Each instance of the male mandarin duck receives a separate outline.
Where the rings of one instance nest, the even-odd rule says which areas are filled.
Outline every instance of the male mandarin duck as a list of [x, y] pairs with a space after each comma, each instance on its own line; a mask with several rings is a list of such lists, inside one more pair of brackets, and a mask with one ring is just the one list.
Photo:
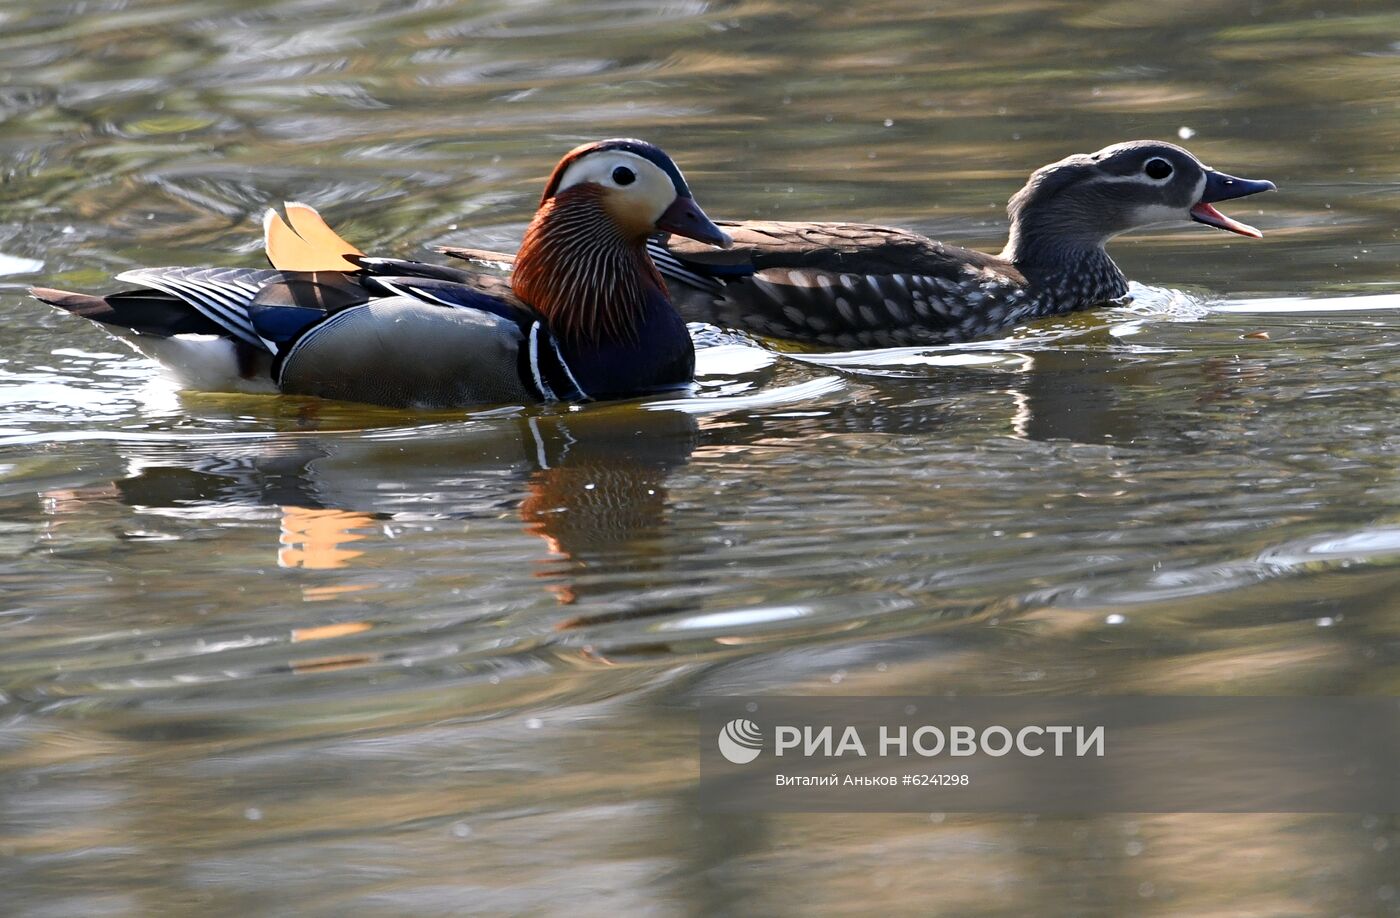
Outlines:
[[97, 323], [168, 368], [185, 387], [213, 391], [280, 392], [402, 407], [452, 407], [488, 403], [621, 398], [685, 386], [693, 380], [694, 354], [690, 336], [645, 248], [648, 236], [665, 232], [721, 247], [731, 242], [698, 207], [681, 172], [662, 150], [641, 140], [613, 139], [580, 146], [566, 155], [553, 171], [508, 279], [408, 261], [368, 257], [335, 234], [309, 206], [286, 204], [287, 220], [269, 209], [264, 222], [267, 255], [274, 269], [210, 268], [138, 269], [118, 276], [141, 288], [100, 297], [36, 287], [34, 297]]
[[[947, 344], [988, 336], [1035, 318], [1081, 310], [1122, 298], [1127, 292], [1127, 281], [1104, 247], [1116, 235], [1148, 225], [1188, 219], [1245, 236], [1260, 237], [1260, 231], [1221, 214], [1212, 204], [1276, 188], [1271, 182], [1235, 178], [1205, 166], [1187, 150], [1167, 142], [1137, 141], [1109, 146], [1093, 154], [1072, 156], [1037, 170], [1009, 202], [1010, 238], [999, 256], [948, 245], [902, 229], [849, 223], [719, 222], [736, 243], [728, 252], [712, 252], [678, 239], [653, 239], [649, 248], [684, 317], [776, 338], [841, 348]], [[476, 261], [509, 264], [509, 257], [470, 249], [444, 248], [445, 253]]]

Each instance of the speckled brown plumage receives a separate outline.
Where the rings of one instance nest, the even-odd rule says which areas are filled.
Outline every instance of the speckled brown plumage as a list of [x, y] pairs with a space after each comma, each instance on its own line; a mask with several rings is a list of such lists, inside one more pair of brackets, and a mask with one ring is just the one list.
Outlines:
[[750, 264], [754, 274], [725, 281], [720, 295], [673, 275], [667, 279], [678, 307], [687, 318], [745, 330], [765, 336], [812, 342], [835, 347], [875, 347], [971, 339], [1035, 316], [1039, 302], [1016, 267], [988, 254], [941, 243], [905, 230], [862, 224], [746, 222], [723, 224], [736, 244], [717, 259], [672, 239], [668, 249], [689, 265]]

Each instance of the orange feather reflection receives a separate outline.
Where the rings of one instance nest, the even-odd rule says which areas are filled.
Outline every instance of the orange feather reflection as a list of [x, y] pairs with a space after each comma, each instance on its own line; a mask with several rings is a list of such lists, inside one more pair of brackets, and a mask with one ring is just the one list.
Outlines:
[[281, 567], [325, 570], [346, 568], [350, 561], [362, 555], [362, 551], [346, 549], [344, 545], [366, 539], [366, 533], [354, 531], [373, 527], [373, 517], [368, 514], [342, 510], [282, 506], [281, 534], [279, 540], [282, 546], [278, 552], [278, 563]]

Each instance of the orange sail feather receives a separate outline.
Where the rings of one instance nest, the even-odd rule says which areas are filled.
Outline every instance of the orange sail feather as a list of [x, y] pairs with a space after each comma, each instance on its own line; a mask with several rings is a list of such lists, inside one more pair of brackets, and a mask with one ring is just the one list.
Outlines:
[[302, 272], [337, 271], [356, 271], [360, 267], [345, 257], [365, 254], [334, 232], [312, 207], [298, 202], [287, 202], [284, 206], [287, 212], [287, 220], [270, 207], [264, 215], [265, 252], [269, 261], [278, 270]]

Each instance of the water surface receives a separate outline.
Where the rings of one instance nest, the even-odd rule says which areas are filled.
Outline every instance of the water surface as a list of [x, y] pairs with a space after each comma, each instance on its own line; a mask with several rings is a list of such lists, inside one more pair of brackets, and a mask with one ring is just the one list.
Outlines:
[[[7, 915], [839, 914], [1386, 914], [1400, 909], [1397, 825], [1391, 816], [974, 817], [953, 815], [712, 817], [696, 807], [693, 703], [702, 694], [1396, 694], [1400, 684], [1400, 435], [1395, 431], [1400, 331], [1400, 14], [1388, 3], [822, 3], [113, 0], [49, 3], [13, 0], [0, 9], [0, 322], [0, 911]], [[1120, 239], [1112, 251], [1135, 282], [1133, 306], [1043, 322], [981, 345], [840, 355], [786, 354], [701, 328], [700, 380], [694, 396], [646, 403], [410, 415], [318, 401], [175, 393], [142, 357], [21, 295], [30, 282], [93, 288], [134, 265], [258, 262], [258, 216], [269, 201], [307, 200], [366, 250], [421, 258], [429, 244], [515, 245], [554, 160], [578, 141], [644, 135], [673, 153], [712, 216], [891, 221], [969, 245], [1000, 247], [1006, 199], [1038, 164], [1138, 136], [1180, 140], [1221, 170], [1275, 180], [1283, 191], [1227, 208], [1267, 232], [1258, 242], [1186, 225]]]

